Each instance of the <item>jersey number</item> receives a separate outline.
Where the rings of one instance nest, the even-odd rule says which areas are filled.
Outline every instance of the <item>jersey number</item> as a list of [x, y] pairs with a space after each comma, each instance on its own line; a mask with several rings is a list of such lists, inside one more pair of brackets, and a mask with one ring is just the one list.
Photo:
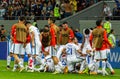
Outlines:
[[72, 48], [67, 48], [67, 51], [66, 52], [70, 55], [72, 55]]

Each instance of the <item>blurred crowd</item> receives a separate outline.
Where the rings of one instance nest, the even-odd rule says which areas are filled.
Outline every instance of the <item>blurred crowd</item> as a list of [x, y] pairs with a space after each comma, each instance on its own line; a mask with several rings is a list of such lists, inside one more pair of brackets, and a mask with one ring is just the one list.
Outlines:
[[99, 1], [102, 1], [100, 0], [0, 0], [0, 19], [4, 19], [6, 20], [10, 19], [13, 20], [17, 20], [19, 16], [26, 16], [28, 20], [32, 20], [36, 18], [40, 20], [45, 20], [49, 18], [50, 17], [56, 17], [57, 19], [61, 19], [69, 16], [90, 6]]
[[6, 28], [5, 30], [4, 25], [0, 25], [0, 42], [3, 41], [7, 40], [6, 39]]
[[113, 9], [111, 9], [109, 5], [106, 3], [104, 3], [103, 10], [103, 16], [107, 17], [111, 17], [112, 20], [120, 20], [120, 7], [119, 7], [117, 6], [119, 5], [115, 4]]

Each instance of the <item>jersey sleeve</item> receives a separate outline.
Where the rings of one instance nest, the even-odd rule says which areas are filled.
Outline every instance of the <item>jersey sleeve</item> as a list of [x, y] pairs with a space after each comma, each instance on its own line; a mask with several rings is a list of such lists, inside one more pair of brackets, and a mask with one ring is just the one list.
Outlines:
[[34, 30], [31, 26], [29, 29], [30, 32], [33, 32]]

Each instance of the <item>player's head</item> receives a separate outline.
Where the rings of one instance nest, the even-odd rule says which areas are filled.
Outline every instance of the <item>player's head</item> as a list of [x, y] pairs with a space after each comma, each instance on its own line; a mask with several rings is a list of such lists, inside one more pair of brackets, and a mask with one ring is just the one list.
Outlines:
[[68, 27], [68, 22], [63, 22], [62, 27], [63, 25], [63, 29], [69, 28]]
[[61, 25], [58, 26], [61, 31], [63, 27], [62, 25]]
[[43, 35], [44, 37], [48, 37], [49, 35], [49, 30], [45, 29], [43, 29]]
[[84, 34], [87, 35], [91, 34], [90, 33], [90, 28], [89, 30], [88, 28], [84, 30]]
[[49, 26], [48, 25], [44, 25], [44, 29], [49, 30]]
[[71, 41], [71, 42], [75, 43], [75, 37], [74, 37], [70, 39]]
[[107, 3], [104, 3], [104, 8], [108, 7], [107, 6]]
[[48, 24], [56, 23], [55, 22], [55, 18], [49, 18], [48, 20]]
[[110, 31], [110, 34], [113, 34], [114, 32], [114, 30], [112, 28]]
[[110, 20], [110, 17], [106, 17], [105, 20], [108, 21]]
[[19, 22], [21, 22], [25, 23], [26, 21], [25, 17], [20, 17], [19, 20]]
[[97, 20], [96, 23], [97, 26], [102, 26], [103, 24], [102, 20]]
[[31, 25], [31, 22], [27, 21], [26, 20], [25, 24], [27, 27], [28, 29]]

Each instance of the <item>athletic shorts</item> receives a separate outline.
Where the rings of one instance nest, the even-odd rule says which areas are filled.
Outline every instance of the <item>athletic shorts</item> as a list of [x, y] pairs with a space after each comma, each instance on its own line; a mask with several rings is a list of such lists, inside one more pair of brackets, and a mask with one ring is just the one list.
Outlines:
[[95, 51], [94, 59], [106, 59], [107, 57], [107, 53], [108, 53], [106, 49], [105, 50]]
[[24, 48], [22, 48], [22, 53], [21, 51], [20, 55], [24, 55], [26, 51], [26, 54], [31, 54], [31, 50], [32, 51], [30, 43], [27, 43], [26, 47]]
[[11, 48], [10, 52], [16, 54], [20, 54], [21, 53], [23, 48], [23, 44], [19, 43], [13, 43]]
[[32, 48], [32, 55], [37, 55], [41, 54], [42, 48], [41, 50], [42, 46], [42, 45], [40, 41], [36, 41], [35, 45], [36, 46]]

